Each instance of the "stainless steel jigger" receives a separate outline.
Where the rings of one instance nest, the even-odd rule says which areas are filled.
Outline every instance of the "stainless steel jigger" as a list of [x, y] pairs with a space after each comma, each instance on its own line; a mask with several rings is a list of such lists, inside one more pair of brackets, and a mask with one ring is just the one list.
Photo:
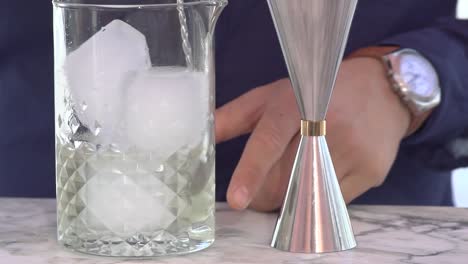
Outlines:
[[274, 232], [272, 247], [286, 251], [301, 253], [319, 253], [340, 251], [354, 248], [356, 244], [346, 206], [342, 196], [325, 138], [326, 132], [326, 114], [339, 66], [341, 62], [350, 27], [358, 0], [268, 0], [279, 37], [302, 118], [301, 127], [302, 136], [292, 173], [284, 204]]

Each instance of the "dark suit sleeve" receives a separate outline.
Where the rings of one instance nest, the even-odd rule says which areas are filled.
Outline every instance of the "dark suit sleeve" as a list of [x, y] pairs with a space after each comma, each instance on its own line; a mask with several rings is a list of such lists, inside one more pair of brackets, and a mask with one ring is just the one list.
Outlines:
[[434, 26], [398, 35], [385, 40], [380, 44], [391, 45], [396, 45], [417, 50], [432, 62], [439, 75], [442, 92], [442, 103], [433, 113], [422, 128], [404, 141], [402, 145], [411, 146], [419, 149], [419, 156], [436, 167], [443, 169], [450, 169], [455, 167], [468, 165], [468, 151], [460, 150], [468, 131], [468, 20], [458, 20], [454, 18], [444, 18], [437, 22]]

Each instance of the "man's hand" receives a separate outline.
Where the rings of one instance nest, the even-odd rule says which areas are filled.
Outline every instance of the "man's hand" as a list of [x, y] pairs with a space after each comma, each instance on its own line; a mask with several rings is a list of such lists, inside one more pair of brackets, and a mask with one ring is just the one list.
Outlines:
[[[343, 62], [339, 73], [327, 116], [328, 130], [327, 140], [345, 201], [350, 202], [368, 190], [383, 183], [396, 157], [399, 145], [408, 128], [410, 120], [410, 113], [400, 102], [398, 97], [394, 94], [386, 77], [383, 65], [374, 58], [356, 58]], [[292, 166], [300, 137], [299, 133], [300, 119], [290, 81], [283, 79], [268, 85], [254, 89], [222, 107], [216, 112], [216, 134], [217, 142], [225, 141], [248, 133], [252, 133], [232, 178], [227, 195], [228, 202], [234, 209], [244, 209], [248, 207], [261, 211], [273, 211], [281, 206], [287, 187]]]

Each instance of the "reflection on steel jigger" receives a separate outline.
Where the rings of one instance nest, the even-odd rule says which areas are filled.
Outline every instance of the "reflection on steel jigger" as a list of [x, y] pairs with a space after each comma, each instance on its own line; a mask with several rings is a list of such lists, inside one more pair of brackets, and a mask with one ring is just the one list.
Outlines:
[[292, 173], [284, 204], [274, 232], [272, 247], [286, 251], [302, 253], [319, 253], [340, 251], [354, 248], [356, 244], [345, 202], [344, 202], [325, 138], [326, 132], [325, 118], [336, 77], [343, 55], [345, 45], [358, 0], [268, 0], [279, 37], [302, 118], [301, 129], [302, 136]]

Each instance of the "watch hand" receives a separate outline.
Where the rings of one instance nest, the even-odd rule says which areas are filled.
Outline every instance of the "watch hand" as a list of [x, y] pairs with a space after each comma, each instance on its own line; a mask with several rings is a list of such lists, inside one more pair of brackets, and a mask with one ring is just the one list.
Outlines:
[[411, 73], [407, 74], [410, 75], [412, 75], [410, 76], [413, 77], [406, 82], [411, 83], [418, 78], [419, 75]]
[[423, 80], [422, 75], [418, 74], [417, 73], [413, 79], [411, 79], [410, 84], [411, 82], [414, 86], [413, 82], [414, 82], [418, 80], [422, 80], [422, 78]]

